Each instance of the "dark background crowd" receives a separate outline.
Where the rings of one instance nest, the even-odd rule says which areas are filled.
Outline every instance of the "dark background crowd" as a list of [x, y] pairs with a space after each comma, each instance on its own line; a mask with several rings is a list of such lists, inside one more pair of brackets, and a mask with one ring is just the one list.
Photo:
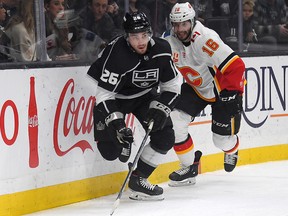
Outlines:
[[[71, 60], [86, 60], [91, 62], [95, 60], [100, 52], [110, 40], [123, 33], [122, 23], [125, 12], [143, 11], [151, 21], [154, 36], [159, 37], [166, 31], [171, 29], [169, 14], [173, 6], [178, 2], [187, 2], [180, 0], [84, 0], [80, 1], [74, 0], [41, 0], [36, 4], [36, 0], [0, 0], [0, 62], [40, 61], [37, 47], [40, 43], [37, 31], [38, 26], [35, 19], [41, 19], [41, 14], [36, 12], [44, 11], [43, 18], [46, 21], [39, 24], [45, 26], [45, 36], [44, 40], [47, 54], [45, 58], [48, 61]], [[285, 50], [288, 43], [288, 0], [189, 0], [196, 12], [196, 18], [206, 26], [215, 30], [223, 40], [236, 51], [245, 52], [260, 52], [270, 50]], [[43, 5], [42, 10], [37, 9], [38, 5]], [[243, 26], [239, 29], [239, 23]]]

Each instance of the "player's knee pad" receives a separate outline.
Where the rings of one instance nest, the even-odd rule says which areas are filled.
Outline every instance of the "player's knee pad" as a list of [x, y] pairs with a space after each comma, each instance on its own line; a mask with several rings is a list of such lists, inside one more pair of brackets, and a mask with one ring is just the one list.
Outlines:
[[112, 142], [107, 142], [101, 141], [97, 143], [97, 147], [99, 151], [103, 158], [107, 160], [112, 161], [118, 158], [121, 153], [121, 147], [117, 145], [116, 145]]
[[182, 142], [186, 140], [188, 135], [188, 128], [189, 124], [193, 119], [190, 115], [180, 110], [174, 109], [176, 110], [172, 111], [170, 115], [173, 123], [173, 127], [175, 134], [175, 142], [178, 143]]
[[173, 147], [175, 140], [174, 129], [173, 131], [172, 126], [166, 126], [168, 127], [164, 127], [163, 130], [157, 131], [150, 134], [150, 139], [151, 147], [156, 151], [160, 153], [165, 154]]
[[213, 134], [213, 142], [216, 147], [226, 152], [231, 150], [235, 148], [235, 147], [238, 148], [238, 144], [239, 144], [237, 135], [235, 135], [225, 136], [214, 133]]

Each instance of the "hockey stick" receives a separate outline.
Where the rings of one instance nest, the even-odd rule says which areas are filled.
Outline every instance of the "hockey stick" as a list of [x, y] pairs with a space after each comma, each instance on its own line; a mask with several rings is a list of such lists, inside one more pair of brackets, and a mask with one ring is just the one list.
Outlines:
[[119, 192], [115, 202], [114, 203], [113, 207], [110, 213], [110, 216], [112, 216], [114, 212], [120, 203], [120, 200], [122, 196], [123, 192], [133, 171], [137, 163], [144, 148], [149, 135], [152, 130], [154, 123], [154, 122], [155, 121], [151, 120], [148, 125], [148, 128], [142, 142], [140, 146], [133, 162], [131, 166], [131, 163], [129, 163], [129, 170], [127, 175], [125, 179]]
[[202, 156], [202, 152], [199, 150], [198, 149], [195, 153], [195, 155], [194, 164], [199, 163], [201, 156]]

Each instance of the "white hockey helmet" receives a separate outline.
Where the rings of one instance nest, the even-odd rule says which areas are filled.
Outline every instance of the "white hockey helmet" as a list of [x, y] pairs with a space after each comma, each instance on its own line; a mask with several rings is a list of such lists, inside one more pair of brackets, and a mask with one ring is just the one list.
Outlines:
[[173, 7], [170, 14], [170, 22], [183, 22], [189, 20], [190, 20], [193, 27], [194, 19], [196, 14], [193, 8], [189, 2], [185, 2], [187, 3], [176, 3]]

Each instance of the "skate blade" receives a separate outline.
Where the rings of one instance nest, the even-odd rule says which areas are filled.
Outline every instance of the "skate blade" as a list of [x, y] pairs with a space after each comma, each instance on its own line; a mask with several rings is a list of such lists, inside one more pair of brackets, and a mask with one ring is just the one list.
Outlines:
[[172, 181], [172, 180], [167, 184], [171, 187], [177, 187], [188, 186], [195, 185], [196, 183], [196, 179], [195, 177], [191, 177], [193, 178], [189, 178], [181, 181]]
[[164, 196], [163, 194], [159, 195], [149, 195], [142, 193], [134, 191], [131, 191], [131, 193], [129, 197], [130, 199], [140, 201], [159, 201], [164, 200]]

